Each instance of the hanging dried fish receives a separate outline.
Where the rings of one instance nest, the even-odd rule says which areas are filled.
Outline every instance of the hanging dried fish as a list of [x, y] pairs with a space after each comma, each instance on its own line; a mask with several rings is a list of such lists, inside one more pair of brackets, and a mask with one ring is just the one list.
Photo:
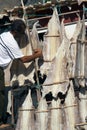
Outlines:
[[62, 130], [63, 129], [62, 118], [62, 112], [60, 100], [59, 99], [56, 101], [53, 100], [52, 102], [51, 115], [51, 119], [50, 124], [51, 126], [50, 125], [51, 128], [49, 129], [54, 130]]
[[48, 24], [48, 28], [47, 33], [48, 34], [44, 35], [44, 45], [45, 43], [43, 50], [43, 52], [44, 60], [48, 61], [46, 60], [50, 61], [55, 57], [57, 50], [60, 45], [61, 41], [60, 43], [61, 37], [61, 32], [60, 34], [61, 31], [59, 27], [60, 25], [59, 19], [56, 7], [53, 12], [52, 18], [50, 20]]
[[[36, 23], [34, 23], [31, 33], [31, 37], [33, 49], [41, 48], [40, 45], [39, 36], [38, 35], [37, 28], [36, 28], [39, 23], [38, 24], [38, 20]], [[38, 62], [38, 58], [37, 57], [36, 62], [37, 70], [39, 70]]]
[[86, 52], [85, 47], [85, 41], [86, 31], [84, 18], [84, 14], [83, 13], [83, 18], [82, 27], [80, 33], [78, 37], [77, 44], [77, 49], [76, 53], [77, 51], [76, 56], [76, 62], [75, 71], [75, 75], [77, 78], [79, 82], [79, 85], [83, 87], [85, 87], [85, 70], [86, 72], [85, 67], [85, 50]]
[[51, 64], [51, 62], [55, 56], [58, 48], [60, 46], [61, 42], [61, 31], [59, 18], [58, 13], [56, 8], [55, 7], [53, 13], [52, 17], [48, 23], [48, 27], [47, 34], [44, 35], [43, 50], [43, 56], [44, 62], [42, 66], [40, 68], [41, 72], [45, 73], [45, 71], [47, 75]]
[[[80, 122], [77, 124], [82, 124], [86, 123], [87, 111], [86, 112], [87, 108], [87, 99], [86, 88], [81, 88], [79, 94], [79, 100], [80, 98], [79, 103], [79, 114]], [[84, 126], [80, 126], [85, 130], [87, 129], [87, 125], [82, 125]]]
[[48, 76], [44, 84], [49, 84], [47, 85], [51, 84], [55, 84], [56, 83], [57, 84], [59, 82], [63, 82], [69, 80], [67, 66], [68, 61], [67, 63], [67, 57], [66, 56], [68, 52], [70, 41], [69, 40], [65, 38], [66, 39], [63, 39], [62, 43], [58, 49], [57, 53], [53, 61], [52, 62], [51, 68], [50, 69], [50, 73], [49, 71]]
[[72, 81], [70, 81], [70, 86], [67, 93], [65, 100], [65, 105], [64, 103], [65, 107], [64, 105], [65, 117], [64, 115], [65, 119], [65, 122], [66, 130], [77, 130], [75, 128], [75, 124], [78, 124], [80, 120], [79, 121], [79, 117], [78, 106], [77, 101], [75, 96], [74, 87], [72, 83]]
[[40, 100], [38, 108], [36, 113], [37, 125], [37, 130], [48, 130], [48, 112], [47, 107], [48, 109], [47, 103], [45, 98], [41, 98], [41, 100]]
[[40, 43], [38, 35], [37, 28], [36, 28], [39, 23], [39, 21], [38, 21], [34, 23], [31, 33], [31, 37], [33, 49], [35, 49], [41, 46], [39, 46]]
[[[53, 110], [51, 112], [51, 121], [50, 126], [52, 130], [59, 130], [63, 128], [62, 119], [62, 112], [60, 106], [61, 106], [61, 102], [59, 94], [60, 92], [62, 95], [66, 93], [68, 85], [69, 85], [69, 80], [67, 68], [67, 57], [66, 53], [68, 53], [69, 43], [70, 43], [65, 34], [65, 30], [63, 29], [63, 40], [59, 48], [58, 49], [57, 53], [53, 61], [52, 60], [51, 68], [48, 74], [46, 81], [44, 82], [43, 89], [43, 96], [50, 92], [51, 91], [53, 95], [53, 97], [56, 97], [54, 98], [58, 100], [56, 101], [53, 100], [52, 102], [52, 106]], [[63, 28], [63, 23], [62, 22], [62, 26]], [[56, 119], [54, 122], [54, 118]], [[54, 109], [57, 108], [59, 109]], [[55, 121], [55, 125], [54, 123]]]
[[[69, 85], [68, 69], [67, 63], [68, 65], [68, 58], [67, 60], [68, 56], [68, 52], [70, 43], [69, 39], [67, 39], [64, 27], [64, 24], [62, 20], [62, 25], [61, 25], [63, 32], [62, 37], [63, 35], [63, 39], [61, 44], [59, 48], [58, 49], [57, 53], [53, 61], [52, 62], [49, 73], [48, 74], [47, 78], [44, 83], [43, 86], [43, 95], [44, 95], [50, 92], [50, 90], [53, 94], [53, 96], [56, 96], [58, 91], [61, 90], [63, 92], [64, 90], [64, 93], [67, 89], [68, 84]], [[62, 88], [64, 87], [65, 89]]]
[[[87, 97], [86, 90], [87, 92], [85, 85], [86, 87], [86, 71], [87, 73], [86, 68], [86, 54], [87, 56], [86, 51], [87, 53], [86, 48], [86, 41], [85, 43], [86, 37], [85, 38], [86, 34], [86, 30], [84, 18], [84, 12], [83, 14], [83, 18], [81, 31], [79, 36], [78, 37], [77, 52], [77, 56], [76, 67], [76, 71], [75, 75], [76, 74], [80, 89], [79, 94], [79, 100], [80, 98], [79, 102], [79, 106], [80, 120], [79, 124], [83, 123], [84, 124], [86, 122], [87, 112], [86, 110], [87, 106]], [[87, 129], [87, 125], [83, 125], [84, 126], [79, 126], [85, 130]], [[85, 109], [82, 109], [83, 108]]]
[[31, 91], [30, 90], [24, 102], [19, 110], [19, 115], [16, 127], [16, 130], [34, 130], [35, 129], [34, 126], [35, 128], [34, 123], [34, 110], [33, 112], [34, 109], [32, 103], [31, 95]]
[[78, 20], [79, 19], [76, 25], [73, 35], [70, 40], [71, 43], [69, 51], [69, 77], [72, 78], [75, 76], [75, 71], [76, 57], [76, 52], [77, 40], [78, 36], [80, 33], [82, 25], [79, 14], [78, 16]]
[[[59, 48], [58, 49], [57, 53], [55, 57], [52, 62], [49, 73], [48, 74], [47, 78], [44, 83], [43, 86], [43, 90], [45, 94], [51, 91], [52, 87], [54, 90], [54, 86], [58, 86], [60, 84], [62, 85], [64, 82], [65, 86], [68, 86], [69, 80], [67, 66], [68, 61], [67, 60], [67, 56], [69, 55], [67, 55], [69, 47], [70, 42], [69, 39], [67, 39], [64, 28], [63, 21], [62, 22], [62, 29], [64, 34], [62, 34], [63, 38], [63, 40]], [[55, 87], [56, 91], [56, 93], [59, 88], [57, 87]]]
[[[52, 62], [51, 67], [46, 80], [45, 81], [43, 85], [43, 89], [42, 91], [43, 97], [50, 92], [52, 92], [52, 94], [54, 98], [54, 100], [52, 102], [51, 120], [50, 125], [50, 129], [53, 130], [58, 130], [63, 129], [63, 123], [62, 112], [61, 107], [63, 103], [64, 105], [65, 100], [65, 96], [64, 96], [68, 88], [69, 84], [68, 68], [67, 63], [68, 65], [68, 54], [70, 42], [71, 41], [67, 38], [66, 33], [64, 28], [64, 24], [62, 20], [61, 28], [62, 27], [63, 34], [62, 35], [63, 39], [61, 44], [58, 49], [55, 57]], [[55, 125], [54, 123], [55, 121]]]

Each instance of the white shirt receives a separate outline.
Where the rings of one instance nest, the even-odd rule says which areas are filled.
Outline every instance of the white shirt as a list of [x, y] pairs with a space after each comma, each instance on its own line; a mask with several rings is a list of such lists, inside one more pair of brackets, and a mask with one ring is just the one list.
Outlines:
[[7, 66], [8, 66], [8, 65], [12, 60], [20, 58], [24, 56], [21, 51], [18, 45], [16, 40], [14, 39], [13, 35], [9, 32], [5, 32], [1, 34], [0, 37], [0, 67], [4, 67], [3, 68]]

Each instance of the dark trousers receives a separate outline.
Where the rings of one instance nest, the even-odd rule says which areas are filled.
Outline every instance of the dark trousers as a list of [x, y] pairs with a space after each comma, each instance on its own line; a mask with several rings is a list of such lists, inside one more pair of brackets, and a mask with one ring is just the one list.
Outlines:
[[4, 88], [5, 88], [4, 81], [4, 72], [3, 68], [0, 67], [0, 120], [2, 118], [4, 110], [4, 103], [5, 99]]

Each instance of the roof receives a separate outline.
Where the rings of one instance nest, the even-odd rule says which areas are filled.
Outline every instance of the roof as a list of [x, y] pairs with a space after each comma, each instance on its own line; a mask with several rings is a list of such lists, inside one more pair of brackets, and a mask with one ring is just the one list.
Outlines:
[[[26, 9], [27, 7], [31, 9], [31, 10], [34, 9], [32, 10], [37, 9], [38, 9], [42, 8], [46, 6], [49, 6], [49, 2], [52, 6], [52, 4], [64, 4], [64, 5], [68, 3], [71, 3], [79, 1], [87, 1], [87, 0], [39, 0], [39, 2], [35, 0], [23, 0], [25, 3]], [[4, 10], [8, 9], [6, 10], [10, 10], [14, 8], [22, 6], [21, 5], [21, 0], [3, 0], [5, 1], [1, 0], [0, 1], [0, 10], [1, 14]], [[45, 3], [42, 2], [45, 1]]]
[[[45, 5], [46, 2], [51, 2], [52, 4], [55, 3], [59, 4], [57, 3], [62, 4], [66, 4], [68, 2], [69, 3], [78, 2], [78, 4], [81, 4], [83, 2], [87, 2], [87, 0], [38, 0], [40, 1], [34, 0], [23, 0], [26, 6], [34, 5], [32, 6], [36, 8], [37, 5], [37, 7], [40, 6], [38, 7], [42, 6], [41, 7]], [[2, 13], [4, 9], [13, 9], [13, 7], [18, 6], [22, 5], [21, 4], [21, 0], [0, 0], [0, 12]]]
[[[27, 3], [25, 6], [26, 12], [26, 14], [28, 17], [30, 27], [31, 29], [34, 22], [38, 20], [40, 24], [41, 27], [46, 27], [47, 24], [53, 13], [53, 8], [56, 6], [58, 10], [59, 15], [63, 14], [62, 15], [62, 16], [67, 15], [66, 18], [65, 18], [67, 23], [67, 19], [68, 21], [70, 20], [68, 19], [67, 18], [68, 15], [65, 13], [70, 13], [72, 11], [73, 14], [73, 11], [76, 16], [77, 11], [81, 11], [83, 7], [82, 5], [84, 4], [82, 4], [78, 5], [78, 2], [75, 0], [61, 0], [55, 1], [57, 0], [53, 0], [51, 1], [47, 1], [47, 2], [43, 4], [39, 2], [40, 3], [34, 4], [32, 5]], [[0, 18], [1, 22], [0, 21], [0, 26], [7, 25], [9, 25], [7, 24], [17, 18], [23, 18], [23, 8], [22, 8], [20, 0], [3, 0], [5, 1], [3, 5], [3, 1], [2, 4], [3, 6], [7, 8], [3, 8], [3, 12], [0, 14]], [[69, 10], [68, 6], [72, 6], [72, 10]], [[11, 6], [9, 7], [9, 3], [12, 2]], [[87, 2], [85, 4], [87, 9]], [[74, 16], [76, 19], [77, 21], [77, 18], [78, 17]], [[29, 0], [25, 0], [23, 1], [27, 1]], [[5, 5], [7, 3], [8, 6]], [[12, 7], [12, 5], [13, 5], [15, 6]], [[1, 3], [2, 0], [0, 0]], [[80, 1], [82, 0], [77, 0]], [[82, 13], [81, 14], [82, 16]], [[73, 15], [72, 16], [73, 18]]]
[[5, 8], [8, 9], [10, 9], [14, 7], [15, 6], [19, 6], [20, 4], [20, 0], [0, 0], [0, 12], [2, 13]]

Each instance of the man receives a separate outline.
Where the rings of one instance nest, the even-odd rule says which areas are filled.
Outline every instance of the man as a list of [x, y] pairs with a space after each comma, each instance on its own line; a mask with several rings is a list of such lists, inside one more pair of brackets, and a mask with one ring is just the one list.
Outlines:
[[26, 26], [24, 22], [22, 20], [18, 19], [16, 20], [14, 20], [11, 26], [11, 30], [7, 32], [2, 33], [0, 36], [0, 122], [2, 122], [3, 111], [4, 106], [3, 102], [4, 104], [4, 82], [3, 75], [4, 77], [3, 69], [7, 67], [10, 63], [11, 62], [15, 59], [19, 59], [20, 61], [24, 63], [29, 62], [41, 56], [42, 56], [42, 51], [39, 49], [34, 50], [34, 53], [33, 54], [28, 56], [24, 56], [21, 51], [16, 40], [16, 38], [20, 37], [21, 35], [25, 33]]

